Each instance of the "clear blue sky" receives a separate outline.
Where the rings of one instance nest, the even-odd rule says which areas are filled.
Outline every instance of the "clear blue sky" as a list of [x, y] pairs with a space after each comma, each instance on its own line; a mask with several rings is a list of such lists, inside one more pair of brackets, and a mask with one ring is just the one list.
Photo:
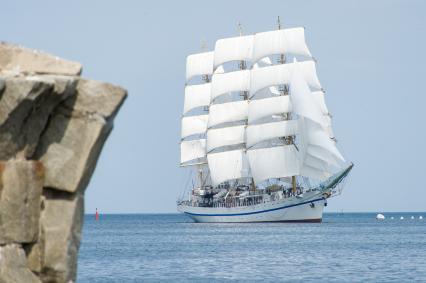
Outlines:
[[0, 39], [47, 51], [56, 55], [81, 62], [84, 66], [83, 77], [115, 83], [128, 89], [130, 95], [115, 121], [115, 129], [106, 144], [86, 194], [86, 213], [92, 213], [97, 206], [101, 212], [176, 212], [175, 199], [182, 191], [186, 175], [179, 167], [179, 148], [180, 118], [183, 105], [183, 93], [186, 55], [199, 51], [200, 41], [205, 38], [209, 47], [213, 47], [215, 39], [237, 35], [237, 21], [241, 22], [246, 33], [276, 29], [276, 18], [279, 14], [286, 27], [305, 26], [308, 45], [318, 61], [318, 75], [326, 93], [328, 106], [334, 117], [334, 132], [339, 141], [338, 145], [345, 157], [356, 164], [342, 196], [330, 200], [327, 211], [426, 211], [426, 185], [422, 182], [426, 171], [426, 136], [425, 113], [426, 97], [423, 83], [426, 78], [426, 1], [389, 0], [375, 1], [314, 1], [223, 1], [93, 1], [13, 1], [2, 2], [0, 12]]

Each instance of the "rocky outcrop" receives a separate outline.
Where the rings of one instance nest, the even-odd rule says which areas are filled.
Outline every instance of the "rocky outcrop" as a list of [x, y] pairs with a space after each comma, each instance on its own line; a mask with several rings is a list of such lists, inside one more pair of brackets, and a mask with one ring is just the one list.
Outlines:
[[75, 281], [78, 251], [80, 242], [84, 211], [84, 192], [93, 173], [104, 143], [113, 127], [113, 120], [126, 97], [126, 91], [120, 87], [101, 82], [87, 80], [80, 77], [81, 65], [75, 62], [64, 60], [48, 54], [9, 44], [1, 43], [0, 48], [0, 282], [66, 282]]
[[68, 61], [37, 50], [34, 50], [19, 46], [2, 42], [0, 50], [0, 69], [3, 73], [7, 71], [19, 74], [55, 74], [77, 76], [81, 74], [82, 70], [82, 65], [77, 62]]
[[31, 243], [37, 240], [39, 229], [40, 207], [41, 196], [43, 184], [44, 170], [42, 163], [38, 161], [14, 160], [0, 163], [0, 178], [1, 182], [0, 187], [0, 244], [19, 243]]
[[26, 262], [26, 258], [25, 253], [21, 246], [14, 244], [4, 246], [0, 246], [0, 283], [18, 282], [37, 283], [41, 282], [39, 278], [32, 272], [28, 268]]

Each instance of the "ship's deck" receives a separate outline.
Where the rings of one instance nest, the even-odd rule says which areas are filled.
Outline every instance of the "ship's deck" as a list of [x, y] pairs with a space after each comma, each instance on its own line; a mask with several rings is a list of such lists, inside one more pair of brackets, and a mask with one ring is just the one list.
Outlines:
[[272, 191], [263, 190], [251, 191], [249, 195], [241, 195], [229, 196], [220, 198], [216, 198], [211, 194], [207, 194], [207, 196], [197, 196], [191, 195], [191, 200], [181, 200], [177, 202], [179, 206], [180, 205], [195, 207], [242, 207], [255, 205], [264, 203], [273, 202], [280, 199], [289, 199], [302, 196], [306, 192], [316, 191], [316, 189], [305, 190], [299, 186], [294, 193], [291, 189], [284, 189]]

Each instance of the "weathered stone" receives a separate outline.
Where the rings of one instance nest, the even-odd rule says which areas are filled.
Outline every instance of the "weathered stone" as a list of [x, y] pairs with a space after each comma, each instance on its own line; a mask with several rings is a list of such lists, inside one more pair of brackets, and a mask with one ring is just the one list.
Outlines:
[[84, 79], [80, 79], [77, 86], [77, 94], [75, 102], [70, 99], [64, 102], [69, 109], [71, 105], [74, 112], [86, 113], [88, 114], [95, 113], [107, 119], [113, 117], [120, 108], [126, 97], [127, 93], [123, 88], [107, 83]]
[[55, 76], [38, 76], [22, 78], [6, 78], [6, 86], [0, 100], [0, 160], [3, 160], [18, 156], [23, 156], [30, 159], [33, 154], [38, 143], [38, 140], [48, 121], [49, 116], [59, 103], [75, 92], [77, 82], [75, 78], [71, 77]]
[[0, 172], [1, 176], [0, 189], [0, 244], [11, 243], [29, 243], [36, 242], [39, 230], [40, 203], [43, 183], [44, 171], [42, 163], [38, 161], [11, 160], [7, 162], [0, 162]]
[[[40, 149], [37, 153], [46, 168], [45, 187], [50, 187], [59, 190], [70, 192], [75, 192], [78, 190], [83, 190], [87, 185], [95, 166], [103, 144], [112, 127], [100, 118], [90, 120], [83, 118], [73, 118], [58, 114], [51, 118], [50, 124], [43, 137], [40, 143]], [[65, 126], [67, 130], [63, 132]]]
[[33, 74], [49, 74], [72, 75], [80, 75], [82, 71], [82, 67], [80, 63], [59, 58], [43, 52], [3, 42], [0, 45], [0, 72], [7, 72]]
[[0, 246], [0, 283], [42, 283], [28, 268], [26, 263], [25, 252], [20, 246], [15, 244], [10, 244], [12, 245]]
[[81, 235], [81, 230], [83, 222], [84, 210], [84, 200], [83, 195], [79, 193], [73, 194], [46, 188], [44, 191], [43, 209], [41, 215], [41, 231], [38, 242], [29, 248], [28, 253], [28, 266], [39, 275], [43, 282], [67, 282], [70, 280], [75, 280], [77, 265], [77, 257]]
[[5, 87], [5, 80], [1, 78], [0, 79], [0, 93], [1, 95]]
[[38, 238], [37, 242], [23, 245], [27, 255], [27, 265], [34, 273], [38, 274], [42, 272], [44, 261], [44, 245], [45, 239], [44, 230], [40, 222], [40, 226]]
[[[81, 64], [60, 59], [44, 53], [2, 43], [0, 49], [0, 283], [18, 282], [39, 282], [29, 270], [33, 272], [44, 282], [70, 282], [76, 279], [77, 256], [80, 241], [84, 210], [84, 191], [88, 184], [105, 141], [113, 127], [113, 120], [127, 94], [124, 89], [110, 84], [81, 79], [75, 76], [81, 72]], [[21, 243], [28, 257], [26, 263], [21, 246], [2, 252], [2, 245], [11, 246], [15, 243]]]
[[108, 84], [88, 81], [79, 82], [77, 95], [68, 99], [63, 103], [66, 107], [61, 107], [50, 120], [48, 127], [40, 141], [35, 157], [43, 162], [46, 168], [45, 187], [71, 192], [82, 191], [87, 187], [103, 145], [112, 128], [112, 119], [126, 97], [126, 93], [123, 89]]
[[31, 79], [31, 80], [24, 77], [4, 77], [5, 86], [5, 90], [1, 98], [0, 103], [0, 124], [4, 124], [9, 117], [13, 115], [13, 114], [21, 104], [26, 104], [26, 109], [25, 114], [31, 109], [26, 102], [33, 102], [45, 93], [50, 93], [53, 87], [53, 82], [49, 81], [43, 81]]

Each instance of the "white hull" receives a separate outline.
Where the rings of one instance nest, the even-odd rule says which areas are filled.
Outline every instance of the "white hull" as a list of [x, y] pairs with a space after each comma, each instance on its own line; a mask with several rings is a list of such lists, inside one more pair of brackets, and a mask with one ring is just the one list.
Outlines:
[[190, 217], [196, 222], [207, 222], [211, 223], [218, 222], [321, 222], [324, 206], [327, 200], [323, 195], [324, 191], [320, 193], [316, 192], [305, 193], [302, 197], [283, 198], [279, 200], [248, 206], [226, 207], [198, 207], [183, 205], [178, 205], [178, 210]]

